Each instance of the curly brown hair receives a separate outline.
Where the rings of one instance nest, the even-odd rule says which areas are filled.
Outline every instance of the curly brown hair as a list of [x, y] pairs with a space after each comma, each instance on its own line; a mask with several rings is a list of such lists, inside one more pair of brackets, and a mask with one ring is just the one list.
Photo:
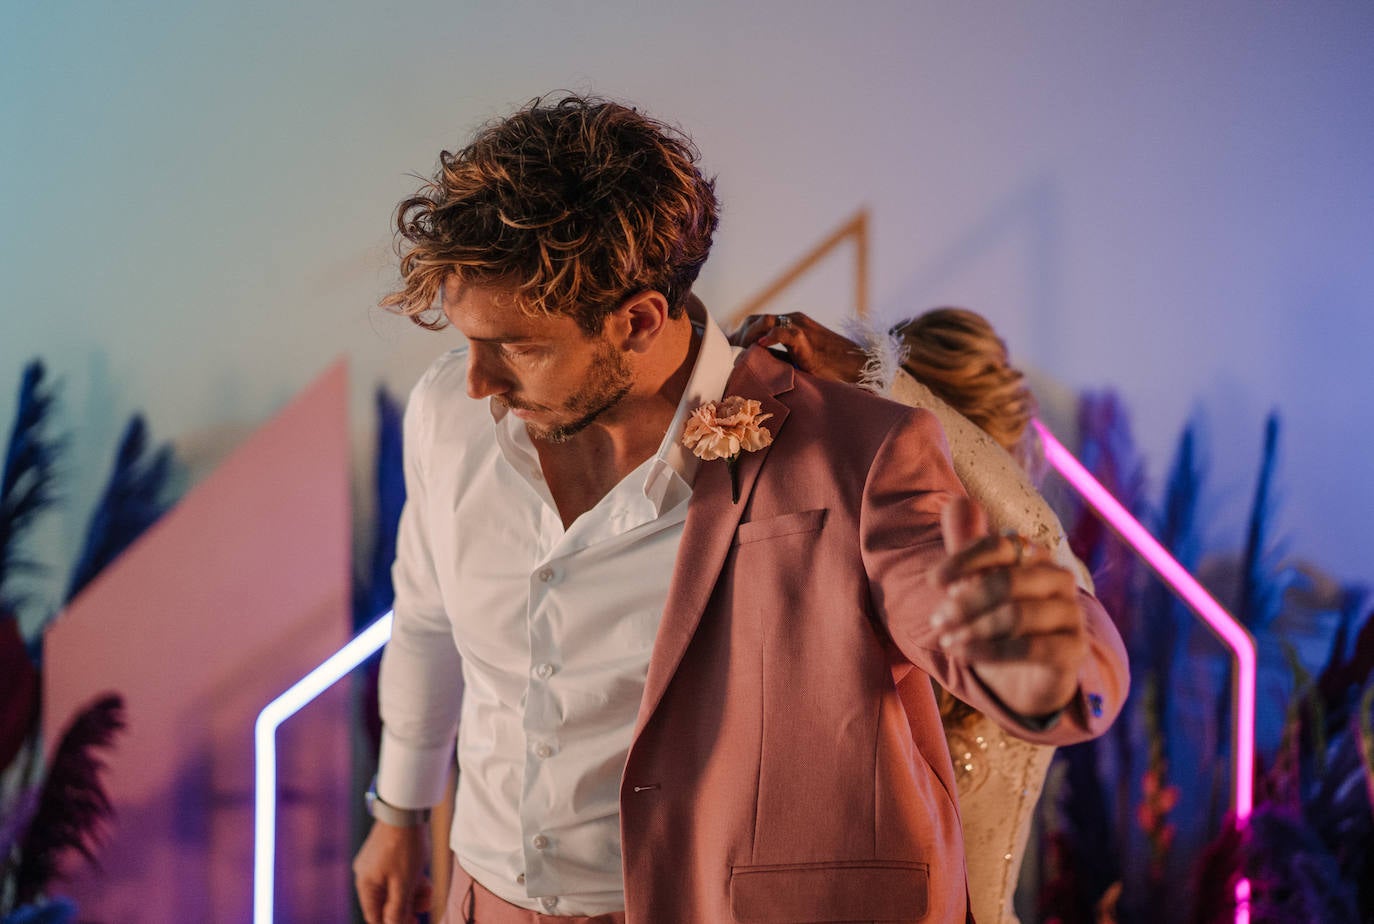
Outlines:
[[1032, 472], [1038, 467], [1037, 448], [1029, 425], [1038, 408], [1022, 373], [1011, 364], [1005, 344], [985, 317], [967, 309], [944, 306], [894, 326], [891, 332], [900, 338], [906, 351], [903, 368], [966, 418], [985, 431], [1025, 469]]
[[605, 99], [568, 95], [550, 104], [538, 97], [513, 115], [480, 128], [469, 145], [456, 153], [442, 152], [435, 177], [397, 207], [396, 218], [402, 287], [383, 298], [380, 304], [431, 330], [443, 327], [446, 320], [436, 304], [442, 284], [451, 274], [464, 283], [512, 285], [518, 305], [527, 312], [571, 316], [588, 335], [599, 333], [605, 317], [630, 295], [651, 290], [664, 294], [672, 317], [680, 317], [688, 294], [709, 251], [719, 212], [713, 184], [696, 166], [700, 154], [687, 135], [634, 109]]

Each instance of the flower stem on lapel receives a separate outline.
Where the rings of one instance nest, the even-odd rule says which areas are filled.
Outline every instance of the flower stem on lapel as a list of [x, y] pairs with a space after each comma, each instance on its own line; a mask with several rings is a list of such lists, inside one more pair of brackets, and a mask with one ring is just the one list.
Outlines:
[[738, 503], [740, 496], [738, 461], [742, 451], [752, 452], [766, 447], [772, 443], [772, 433], [760, 425], [774, 415], [763, 413], [760, 401], [730, 395], [718, 402], [710, 402], [694, 410], [685, 425], [682, 441], [697, 457], [705, 461], [720, 459], [726, 460], [731, 482], [732, 503]]

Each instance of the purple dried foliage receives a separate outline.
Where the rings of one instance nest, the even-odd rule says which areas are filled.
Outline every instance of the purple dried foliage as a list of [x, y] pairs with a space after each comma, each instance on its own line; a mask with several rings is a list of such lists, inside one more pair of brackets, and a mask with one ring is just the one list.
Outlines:
[[17, 619], [10, 613], [0, 610], [0, 771], [7, 769], [34, 735], [38, 719], [40, 690], [39, 674], [18, 631]]
[[40, 796], [38, 808], [21, 846], [21, 858], [16, 879], [18, 902], [24, 905], [46, 892], [49, 884], [57, 876], [62, 855], [75, 850], [89, 862], [95, 863], [101, 823], [112, 816], [113, 810], [100, 778], [105, 765], [98, 752], [111, 746], [117, 733], [125, 727], [123, 699], [116, 694], [104, 694], [80, 712], [70, 724], [60, 740]]
[[1250, 920], [1255, 924], [1356, 924], [1362, 921], [1354, 886], [1343, 878], [1338, 862], [1321, 838], [1301, 816], [1290, 808], [1266, 804], [1258, 807], [1243, 830], [1237, 830], [1233, 818], [1228, 817], [1225, 828], [1206, 850], [1195, 881], [1196, 903], [1192, 924], [1233, 924], [1236, 885], [1242, 876], [1250, 881]]
[[153, 447], [143, 415], [135, 414], [128, 421], [120, 441], [106, 486], [89, 520], [83, 547], [73, 567], [66, 598], [70, 602], [108, 565], [139, 538], [170, 507], [169, 486], [177, 464], [170, 444]]
[[45, 369], [40, 360], [32, 360], [23, 370], [15, 416], [0, 472], [0, 600], [11, 610], [17, 606], [18, 596], [9, 585], [9, 578], [20, 572], [40, 570], [38, 565], [20, 555], [18, 540], [39, 514], [51, 506], [56, 499], [55, 480], [63, 440], [49, 435], [49, 420], [55, 401], [54, 390], [45, 384]]

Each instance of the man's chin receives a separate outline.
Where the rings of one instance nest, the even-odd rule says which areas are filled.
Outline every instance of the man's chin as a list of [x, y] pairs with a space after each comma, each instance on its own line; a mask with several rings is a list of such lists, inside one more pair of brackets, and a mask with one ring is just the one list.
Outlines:
[[589, 424], [590, 420], [580, 419], [569, 422], [549, 419], [557, 416], [551, 412], [508, 406], [508, 412], [522, 422], [528, 435], [536, 441], [559, 443], [566, 441]]
[[592, 419], [581, 419], [568, 423], [550, 426], [542, 426], [529, 420], [525, 421], [526, 431], [533, 440], [557, 444], [565, 443], [584, 430], [592, 423]]
[[525, 423], [528, 427], [532, 427], [542, 430], [549, 429], [548, 419], [557, 415], [557, 412], [547, 408], [541, 408], [520, 404], [512, 404], [505, 400], [497, 398], [499, 402], [506, 412]]
[[618, 406], [629, 390], [628, 385], [612, 395], [599, 407], [573, 420], [559, 424], [542, 426], [530, 420], [525, 420], [526, 428], [531, 438], [557, 444], [567, 442], [599, 420], [606, 419], [606, 415]]
[[[565, 443], [597, 421], [607, 419], [606, 415], [616, 409], [630, 392], [632, 383], [627, 375], [620, 381], [619, 386], [599, 391], [593, 391], [569, 402], [569, 406], [562, 412], [538, 412], [526, 410], [523, 414], [519, 413], [522, 409], [508, 403], [507, 407], [523, 421], [531, 438], [551, 443]], [[546, 420], [550, 416], [556, 416], [560, 413], [570, 414], [580, 412], [580, 416], [560, 422]], [[546, 417], [543, 423], [538, 420], [541, 416]]]

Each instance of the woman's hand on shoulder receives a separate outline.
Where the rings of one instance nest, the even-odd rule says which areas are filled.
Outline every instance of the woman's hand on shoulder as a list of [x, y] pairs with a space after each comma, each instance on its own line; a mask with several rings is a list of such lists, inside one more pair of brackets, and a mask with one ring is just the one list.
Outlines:
[[802, 313], [750, 315], [730, 337], [731, 344], [745, 347], [755, 344], [766, 347], [777, 344], [785, 348], [798, 368], [817, 377], [853, 384], [859, 381], [868, 358], [864, 350], [857, 344]]

